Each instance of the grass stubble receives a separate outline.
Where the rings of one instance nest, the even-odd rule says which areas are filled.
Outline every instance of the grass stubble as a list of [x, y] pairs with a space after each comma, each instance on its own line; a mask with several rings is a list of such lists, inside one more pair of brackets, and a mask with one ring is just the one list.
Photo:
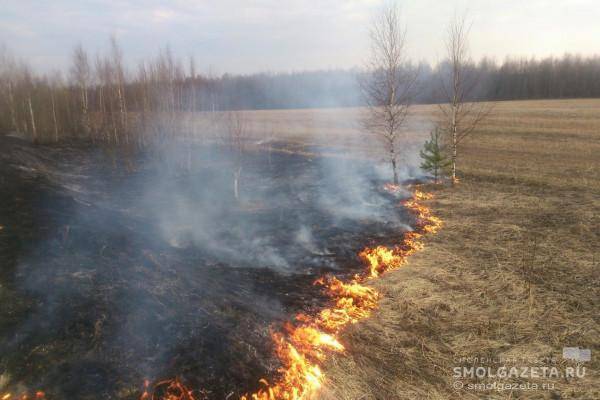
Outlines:
[[[426, 185], [422, 190], [434, 193], [434, 198], [426, 203], [445, 224], [437, 234], [425, 236], [425, 248], [408, 259], [408, 264], [371, 282], [381, 296], [379, 307], [369, 318], [347, 328], [339, 338], [346, 348], [344, 354], [332, 356], [324, 366], [325, 385], [315, 397], [325, 400], [460, 399], [600, 399], [600, 100], [551, 100], [498, 102], [493, 113], [462, 146], [459, 162], [460, 184], [455, 187]], [[244, 111], [249, 135], [261, 139], [261, 147], [310, 155], [320, 146], [319, 153], [336, 152], [345, 147], [364, 150], [366, 157], [378, 154], [373, 141], [360, 134], [360, 110], [352, 109]], [[561, 359], [564, 346], [592, 349], [592, 361], [585, 363], [585, 377], [576, 379], [517, 378], [506, 381], [520, 383], [555, 384], [552, 390], [530, 390], [478, 391], [456, 388], [452, 368], [463, 366], [499, 367], [498, 359], [522, 359], [516, 366], [575, 366], [574, 362]], [[406, 142], [411, 156], [429, 133], [437, 106], [415, 106], [409, 121]], [[467, 378], [459, 380], [465, 384], [490, 381]], [[475, 357], [487, 358], [491, 363], [470, 360]]]
[[[459, 165], [461, 182], [457, 187], [425, 187], [436, 195], [427, 205], [445, 222], [439, 233], [427, 236], [425, 249], [410, 258], [406, 266], [372, 282], [382, 296], [378, 310], [369, 318], [348, 328], [340, 338], [348, 350], [343, 355], [332, 357], [324, 367], [326, 385], [316, 397], [328, 400], [339, 399], [600, 399], [600, 100], [508, 101], [496, 104], [493, 115], [464, 143]], [[461, 366], [508, 367], [556, 367], [561, 371], [576, 362], [561, 358], [564, 346], [592, 349], [592, 361], [578, 365], [586, 368], [584, 378], [520, 378], [500, 379], [454, 378], [452, 368]], [[331, 121], [352, 110], [323, 110], [316, 123], [314, 117], [307, 129], [331, 130], [331, 137], [343, 136], [344, 127], [331, 129]], [[531, 390], [471, 390], [466, 384], [493, 381], [539, 386]], [[423, 135], [436, 106], [417, 106], [413, 118], [416, 136]], [[302, 117], [281, 113], [281, 121]], [[292, 137], [303, 136], [297, 123]], [[359, 128], [346, 128], [349, 137]], [[453, 384], [458, 380], [464, 384], [462, 389]], [[540, 388], [545, 383], [554, 385], [547, 389]], [[342, 142], [361, 143], [347, 138]], [[488, 361], [473, 361], [476, 356]]]

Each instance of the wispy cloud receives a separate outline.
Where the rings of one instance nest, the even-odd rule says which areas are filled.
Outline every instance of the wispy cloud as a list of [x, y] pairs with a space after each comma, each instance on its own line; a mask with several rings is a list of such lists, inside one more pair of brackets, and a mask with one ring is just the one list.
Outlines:
[[[81, 42], [93, 52], [105, 50], [108, 36], [116, 33], [127, 57], [133, 63], [154, 54], [158, 47], [169, 44], [173, 51], [183, 56], [195, 55], [202, 67], [233, 72], [322, 68], [361, 65], [367, 53], [367, 30], [371, 16], [388, 0], [323, 0], [318, 2], [297, 0], [230, 0], [210, 1], [188, 0], [116, 0], [109, 2], [98, 0], [56, 0], [45, 2], [4, 2], [0, 14], [0, 38], [14, 51], [33, 62], [38, 69], [48, 70], [67, 65], [74, 43]], [[467, 8], [473, 21], [471, 49], [474, 56], [490, 55], [500, 59], [508, 54], [543, 55], [568, 51], [584, 53], [595, 51], [594, 40], [600, 36], [600, 9], [593, 0], [552, 1], [534, 0], [508, 0], [500, 2], [490, 0], [445, 2], [437, 0], [407, 0], [400, 3], [403, 18], [408, 28], [408, 50], [412, 58], [435, 61], [442, 56], [445, 27], [456, 9]], [[49, 60], [58, 61], [58, 65], [48, 65]]]

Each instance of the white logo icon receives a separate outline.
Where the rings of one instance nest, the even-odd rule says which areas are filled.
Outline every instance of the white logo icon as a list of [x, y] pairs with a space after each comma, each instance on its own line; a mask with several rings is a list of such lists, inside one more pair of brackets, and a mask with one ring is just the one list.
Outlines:
[[591, 361], [591, 349], [581, 349], [578, 347], [563, 347], [563, 358], [569, 360], [577, 361], [582, 362]]

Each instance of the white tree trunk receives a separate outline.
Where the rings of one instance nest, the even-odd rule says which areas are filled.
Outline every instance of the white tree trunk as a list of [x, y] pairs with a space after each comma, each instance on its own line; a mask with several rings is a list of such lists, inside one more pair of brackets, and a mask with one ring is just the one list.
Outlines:
[[452, 127], [451, 125], [452, 133], [452, 184], [457, 183], [456, 171], [457, 151], [457, 105], [453, 105], [452, 114]]
[[15, 107], [12, 87], [12, 83], [10, 80], [8, 83], [8, 94], [9, 106], [10, 110], [11, 122], [13, 126], [13, 129], [18, 132], [19, 128], [17, 123]]
[[87, 87], [85, 84], [81, 86], [81, 96], [82, 118], [82, 123], [85, 135], [89, 137], [90, 128], [89, 124], [88, 111], [88, 102]]
[[31, 127], [32, 131], [32, 135], [34, 143], [37, 143], [38, 140], [36, 127], [35, 122], [34, 114], [32, 106], [31, 97], [28, 97], [28, 102], [30, 118]]
[[51, 97], [52, 113], [54, 129], [54, 138], [55, 142], [58, 142], [58, 127], [56, 114], [55, 99], [54, 91], [51, 88]]

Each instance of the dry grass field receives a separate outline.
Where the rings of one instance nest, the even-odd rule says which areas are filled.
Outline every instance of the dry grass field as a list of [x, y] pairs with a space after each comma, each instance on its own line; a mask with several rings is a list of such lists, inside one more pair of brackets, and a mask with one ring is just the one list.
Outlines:
[[[345, 329], [340, 338], [347, 351], [327, 359], [324, 366], [326, 381], [317, 398], [324, 400], [551, 399], [600, 400], [600, 99], [590, 100], [499, 102], [491, 115], [461, 146], [458, 164], [460, 183], [455, 186], [426, 184], [422, 189], [435, 195], [425, 203], [444, 222], [440, 232], [426, 236], [424, 249], [411, 256], [405, 266], [370, 282], [381, 295], [378, 309], [368, 318]], [[279, 152], [332, 154], [341, 155], [382, 158], [376, 139], [364, 135], [360, 127], [361, 109], [245, 111], [243, 121], [251, 142]], [[124, 283], [137, 282], [142, 270], [149, 288], [155, 289], [154, 282], [171, 282], [172, 266], [161, 246], [165, 276], [143, 235], [142, 260], [136, 261], [137, 248], [127, 240], [114, 258], [102, 257], [98, 268], [125, 274], [129, 266], [146, 265], [146, 258], [152, 260], [152, 267], [131, 269], [136, 279], [122, 279]], [[437, 106], [414, 106], [405, 137], [405, 161], [418, 166], [418, 150], [433, 125]], [[5, 182], [5, 227], [20, 227], [20, 216], [30, 214], [27, 204], [9, 190], [28, 183], [13, 174]], [[455, 368], [484, 367], [495, 373], [502, 367], [517, 367], [518, 377], [456, 377]], [[89, 210], [95, 239], [89, 246], [106, 249], [103, 230], [97, 227], [100, 217], [114, 225], [99, 206], [96, 221]], [[563, 347], [591, 348], [591, 361], [582, 363], [563, 359]], [[73, 263], [71, 257], [85, 255], [74, 245], [51, 265], [92, 265], [95, 260]], [[81, 221], [54, 243], [58, 255], [67, 242], [69, 232], [88, 232]], [[277, 175], [283, 188], [302, 172], [281, 161], [278, 168], [288, 167], [290, 175]], [[569, 368], [577, 369], [578, 377], [544, 376], [552, 366], [562, 375]], [[245, 290], [245, 281], [222, 274], [228, 294], [232, 280]], [[194, 304], [182, 301], [186, 315], [201, 315]], [[215, 278], [215, 291], [202, 289], [211, 299], [216, 297], [222, 281]], [[23, 143], [19, 158], [37, 160]], [[4, 296], [14, 308], [21, 304], [6, 290]], [[29, 235], [27, 218], [21, 236]], [[235, 331], [236, 335], [248, 335], [251, 329]], [[296, 289], [281, 288], [285, 296]], [[223, 350], [207, 342], [207, 349]], [[350, 257], [354, 255], [353, 245], [347, 246]], [[7, 379], [0, 375], [0, 389]], [[46, 158], [55, 154], [50, 146]], [[55, 201], [57, 208], [67, 200]], [[82, 293], [89, 293], [88, 286], [83, 286]], [[363, 228], [356, 235], [365, 236]], [[216, 371], [214, 376], [226, 380]]]
[[[441, 232], [428, 238], [425, 250], [414, 256], [404, 268], [388, 274], [373, 283], [383, 295], [379, 309], [371, 318], [348, 329], [343, 337], [348, 353], [334, 359], [326, 366], [327, 386], [321, 397], [328, 399], [518, 399], [599, 399], [600, 392], [600, 100], [567, 100], [560, 101], [498, 102], [493, 114], [463, 146], [459, 162], [461, 183], [456, 187], [429, 187], [436, 197], [428, 203], [445, 224]], [[255, 132], [281, 131], [277, 128], [284, 125], [287, 138], [302, 143], [324, 143], [323, 137], [357, 145], [362, 143], [356, 118], [357, 110], [261, 111], [250, 114]], [[584, 378], [455, 379], [452, 368], [465, 366], [556, 367], [561, 371], [576, 364], [561, 357], [564, 346], [592, 349], [592, 361], [578, 365], [586, 368]], [[423, 137], [435, 106], [418, 106], [412, 119], [413, 135]], [[479, 390], [467, 387], [470, 382], [529, 383], [529, 389]]]

